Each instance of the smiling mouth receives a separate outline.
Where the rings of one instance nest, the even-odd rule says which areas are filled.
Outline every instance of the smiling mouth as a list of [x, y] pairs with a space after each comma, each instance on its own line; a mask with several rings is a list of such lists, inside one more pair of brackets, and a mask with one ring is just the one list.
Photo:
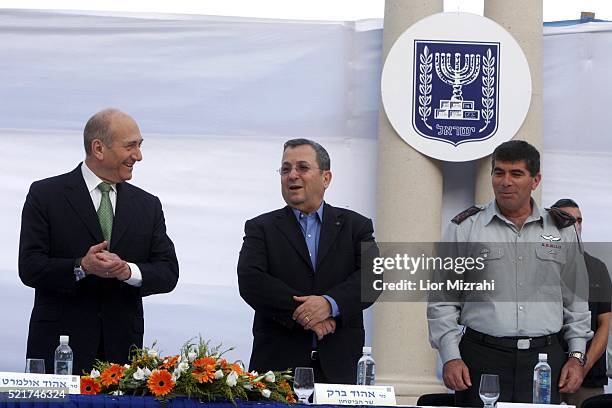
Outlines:
[[294, 186], [289, 186], [289, 190], [294, 191], [296, 191], [302, 188], [302, 186], [296, 185], [292, 185]]

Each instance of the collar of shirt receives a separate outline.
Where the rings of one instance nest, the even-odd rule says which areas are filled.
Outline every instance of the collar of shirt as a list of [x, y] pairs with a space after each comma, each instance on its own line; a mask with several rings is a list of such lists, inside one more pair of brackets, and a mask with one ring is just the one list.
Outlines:
[[323, 214], [324, 202], [323, 200], [321, 204], [319, 207], [314, 213], [310, 214], [306, 214], [297, 209], [293, 208], [291, 208], [299, 223], [301, 217], [306, 216], [311, 216], [315, 214], [318, 218], [319, 222], [322, 223], [323, 221]]
[[[487, 225], [496, 217], [507, 224], [514, 225], [514, 223], [506, 218], [502, 213], [501, 213], [495, 199], [486, 206], [483, 214], [484, 220], [484, 224]], [[532, 222], [543, 222], [543, 217], [541, 211], [533, 198], [531, 198], [531, 202], [532, 212], [530, 216], [525, 220], [524, 225], [526, 225]]]
[[[101, 191], [97, 187], [103, 180], [98, 177], [87, 165], [84, 160], [81, 167], [83, 177], [85, 182], [93, 204], [96, 211], [98, 210], [102, 196]], [[109, 195], [112, 204], [113, 212], [116, 207], [116, 184], [111, 184], [111, 189]]]

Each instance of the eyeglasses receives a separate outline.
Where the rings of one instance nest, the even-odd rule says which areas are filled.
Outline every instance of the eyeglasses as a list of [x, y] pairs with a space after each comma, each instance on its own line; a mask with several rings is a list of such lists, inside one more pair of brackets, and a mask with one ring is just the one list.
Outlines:
[[[309, 172], [312, 168], [312, 167], [306, 164], [305, 164], [300, 163], [295, 166], [295, 170], [296, 170], [298, 174], [303, 175]], [[290, 174], [294, 167], [290, 165], [286, 165], [278, 169], [278, 173], [282, 176], [286, 176]]]

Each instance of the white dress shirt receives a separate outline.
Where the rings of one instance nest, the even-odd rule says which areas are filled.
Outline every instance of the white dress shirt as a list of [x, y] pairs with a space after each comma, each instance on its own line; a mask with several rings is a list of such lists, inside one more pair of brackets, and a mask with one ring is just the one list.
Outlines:
[[[96, 213], [100, 206], [102, 196], [102, 192], [98, 189], [98, 185], [104, 181], [94, 174], [92, 170], [88, 167], [84, 161], [81, 167], [83, 177], [92, 200]], [[140, 287], [142, 284], [142, 273], [136, 264], [128, 262], [127, 263], [131, 271], [131, 277], [123, 282], [133, 286]], [[113, 213], [115, 212], [117, 197], [116, 184], [111, 184], [111, 189], [109, 192], [109, 197], [111, 202]]]

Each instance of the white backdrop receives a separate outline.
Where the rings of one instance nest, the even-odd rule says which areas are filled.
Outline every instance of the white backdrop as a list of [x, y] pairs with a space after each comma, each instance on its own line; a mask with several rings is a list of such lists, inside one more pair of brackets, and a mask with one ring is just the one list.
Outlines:
[[[238, 348], [231, 356], [249, 361], [252, 311], [237, 294], [236, 267], [244, 220], [283, 205], [278, 176], [282, 144], [288, 138], [307, 137], [320, 141], [330, 152], [334, 177], [325, 199], [335, 205], [351, 208], [373, 218], [375, 214], [376, 147], [382, 30], [380, 20], [354, 23], [308, 22], [169, 15], [115, 15], [0, 10], [0, 184], [2, 191], [0, 203], [0, 297], [3, 354], [0, 370], [22, 370], [33, 290], [22, 285], [17, 276], [17, 255], [21, 207], [31, 181], [72, 170], [83, 157], [81, 129], [91, 113], [112, 105], [132, 114], [142, 127], [144, 160], [136, 165], [133, 183], [159, 196], [164, 206], [168, 231], [177, 248], [181, 276], [176, 291], [147, 298], [145, 302], [145, 344], [156, 340], [163, 352], [172, 353], [186, 340], [200, 333], [206, 338]], [[606, 137], [610, 119], [605, 92], [612, 84], [604, 73], [612, 66], [611, 57], [603, 51], [612, 34], [603, 31], [592, 34], [558, 34], [545, 36], [544, 64], [545, 100], [544, 204], [548, 205], [561, 195], [574, 197], [583, 204], [586, 240], [610, 240], [612, 234], [606, 217], [612, 195], [606, 170], [612, 169], [612, 148]], [[471, 203], [473, 163], [445, 165], [445, 220]]]

